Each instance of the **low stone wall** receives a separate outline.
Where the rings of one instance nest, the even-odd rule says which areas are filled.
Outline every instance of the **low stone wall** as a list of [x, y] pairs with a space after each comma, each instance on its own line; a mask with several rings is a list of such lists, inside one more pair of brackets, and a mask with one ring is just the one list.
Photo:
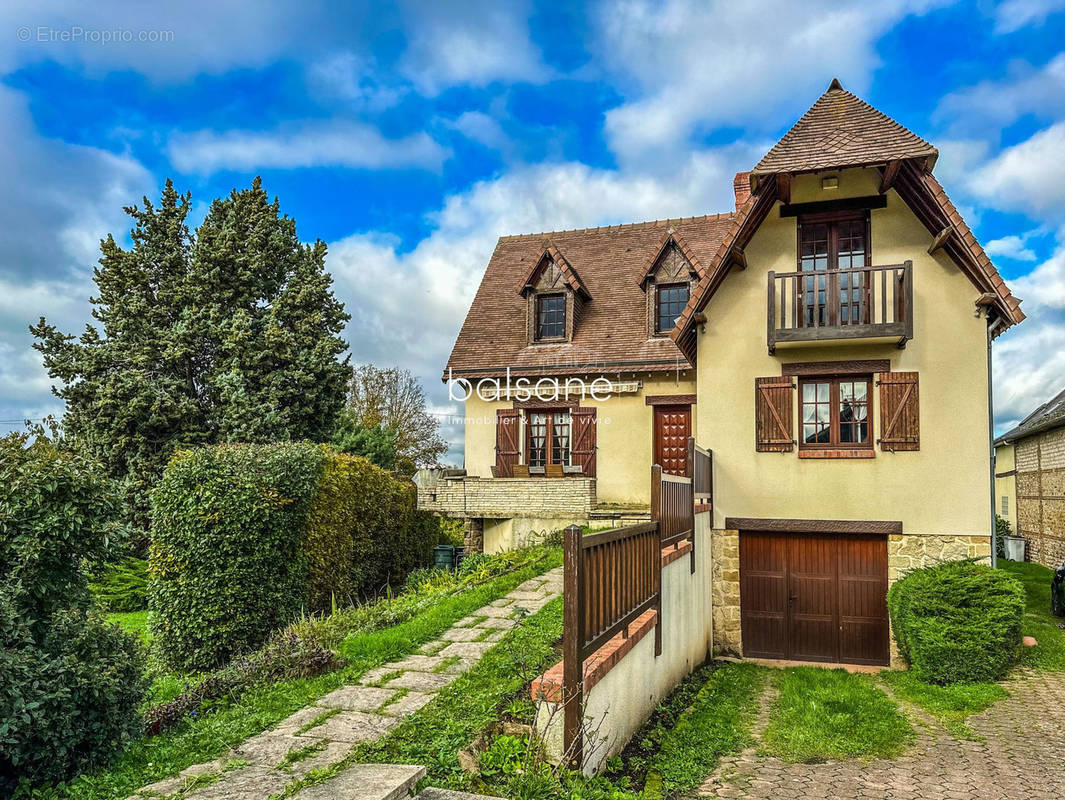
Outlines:
[[[585, 664], [585, 681], [594, 685], [585, 688], [584, 728], [584, 772], [589, 775], [598, 774], [609, 759], [621, 751], [659, 703], [696, 667], [705, 661], [710, 652], [712, 636], [710, 585], [711, 581], [710, 514], [696, 514], [696, 569], [693, 574], [687, 543], [682, 543], [682, 552], [663, 554], [662, 581], [662, 653], [656, 657], [653, 626], [632, 633], [633, 642], [622, 642], [610, 656], [608, 669], [600, 671], [589, 681], [589, 663]], [[550, 756], [560, 757], [563, 715], [557, 704], [541, 699], [536, 722]]]
[[[739, 531], [718, 529], [711, 532], [713, 619], [713, 645], [715, 654], [742, 656], [742, 636], [740, 618]], [[889, 585], [913, 569], [945, 561], [972, 558], [990, 562], [990, 536], [972, 536], [897, 534], [888, 536], [888, 579]], [[899, 661], [893, 635], [891, 641], [891, 665], [895, 667]]]
[[417, 489], [418, 508], [454, 517], [469, 518], [508, 519], [519, 517], [544, 518], [588, 518], [596, 504], [596, 482], [594, 478], [495, 478], [460, 477], [442, 479], [434, 486]]

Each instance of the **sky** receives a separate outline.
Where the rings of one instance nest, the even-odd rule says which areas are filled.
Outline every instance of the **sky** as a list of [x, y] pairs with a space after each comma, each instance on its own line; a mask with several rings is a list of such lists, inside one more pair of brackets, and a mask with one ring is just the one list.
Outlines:
[[84, 330], [102, 236], [128, 240], [129, 219], [122, 208], [157, 196], [167, 176], [193, 195], [192, 223], [200, 222], [211, 200], [260, 176], [307, 241], [325, 240], [336, 292], [352, 317], [346, 332], [353, 362], [406, 367], [420, 378], [453, 446], [447, 460], [461, 464], [461, 429], [439, 375], [499, 235], [707, 214], [733, 208], [732, 176], [751, 167], [828, 86], [832, 78], [939, 147], [938, 175], [1030, 317], [995, 341], [995, 428], [1004, 430], [1065, 386], [1065, 0], [814, 2], [667, 0], [452, 2], [264, 2], [4, 3], [0, 15], [0, 432], [62, 410], [27, 329], [41, 316], [71, 333]]

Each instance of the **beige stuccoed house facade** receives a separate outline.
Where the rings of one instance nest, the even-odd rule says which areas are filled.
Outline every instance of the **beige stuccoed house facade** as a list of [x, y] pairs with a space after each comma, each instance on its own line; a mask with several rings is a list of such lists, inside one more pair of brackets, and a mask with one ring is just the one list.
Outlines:
[[[690, 435], [713, 455], [713, 505], [704, 545], [708, 549], [713, 649], [744, 657], [886, 665], [894, 659], [884, 598], [889, 585], [907, 570], [944, 559], [990, 556], [992, 487], [988, 363], [993, 337], [1025, 318], [1013, 296], [933, 175], [936, 148], [834, 84], [753, 170], [735, 176], [736, 209], [704, 217], [501, 238], [443, 377], [510, 379], [500, 395], [466, 401], [466, 475], [453, 480], [468, 485], [494, 481], [527, 494], [541, 485], [540, 505], [546, 518], [563, 481], [583, 479], [589, 492], [586, 522], [602, 507], [647, 504], [650, 465], [685, 475], [676, 444]], [[605, 396], [582, 395], [557, 404], [514, 396], [514, 379], [521, 375], [602, 378]], [[521, 526], [522, 514], [479, 521], [484, 543], [499, 525]], [[514, 539], [499, 535], [491, 545], [502, 548]], [[593, 441], [578, 436], [593, 426]]]

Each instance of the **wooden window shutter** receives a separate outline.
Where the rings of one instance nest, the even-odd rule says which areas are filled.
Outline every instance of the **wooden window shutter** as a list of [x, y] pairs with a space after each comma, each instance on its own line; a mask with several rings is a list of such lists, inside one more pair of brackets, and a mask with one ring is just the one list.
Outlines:
[[880, 430], [879, 443], [882, 451], [919, 451], [920, 439], [918, 372], [888, 372], [879, 374]]
[[513, 468], [519, 461], [520, 419], [520, 411], [516, 409], [499, 409], [497, 413], [496, 442], [496, 471], [498, 477], [513, 477]]
[[571, 463], [582, 466], [583, 476], [596, 477], [596, 437], [597, 433], [596, 418], [596, 407], [578, 407], [571, 410], [572, 432]]
[[793, 401], [794, 385], [791, 377], [763, 377], [755, 380], [756, 409], [756, 452], [790, 452], [794, 449], [793, 430]]

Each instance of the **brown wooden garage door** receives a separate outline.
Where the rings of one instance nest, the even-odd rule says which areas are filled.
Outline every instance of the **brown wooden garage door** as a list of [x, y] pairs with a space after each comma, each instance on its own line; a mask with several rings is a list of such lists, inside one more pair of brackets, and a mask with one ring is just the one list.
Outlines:
[[887, 537], [873, 534], [818, 534], [742, 531], [740, 535], [741, 623], [744, 654], [748, 657], [886, 665], [889, 659], [887, 601]]

